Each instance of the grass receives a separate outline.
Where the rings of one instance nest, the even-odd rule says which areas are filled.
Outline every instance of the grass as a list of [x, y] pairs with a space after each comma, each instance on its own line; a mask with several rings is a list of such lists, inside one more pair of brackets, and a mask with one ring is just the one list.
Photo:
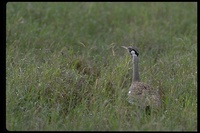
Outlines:
[[[38, 2], [10, 3], [6, 4], [6, 126], [7, 130], [16, 131], [30, 131], [34, 130], [39, 131], [73, 131], [78, 130], [91, 131], [95, 130], [100, 131], [114, 131], [118, 130], [123, 131], [197, 131], [197, 3], [174, 3], [153, 2], [115, 3], [108, 2], [104, 3], [82, 3], [78, 2], [68, 3], [42, 3]], [[138, 47], [140, 54], [140, 71], [142, 81], [149, 83], [156, 88], [161, 87], [164, 93], [163, 98], [165, 109], [149, 116], [127, 103], [126, 95], [131, 82], [131, 59], [125, 50], [119, 47], [123, 45], [127, 46], [133, 45]]]

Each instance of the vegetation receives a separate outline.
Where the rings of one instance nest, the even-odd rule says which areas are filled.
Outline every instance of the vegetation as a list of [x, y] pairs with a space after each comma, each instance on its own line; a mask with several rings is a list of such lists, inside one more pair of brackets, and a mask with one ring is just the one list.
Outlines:
[[[186, 3], [143, 2], [125, 3], [112, 3], [108, 2], [102, 3], [83, 3], [79, 2], [63, 3], [45, 3], [37, 2], [11, 3], [6, 4], [6, 126], [7, 130], [16, 131], [29, 131], [33, 130], [46, 131], [68, 131], [82, 130], [86, 131], [101, 130], [114, 131], [118, 130], [123, 131], [197, 131], [197, 3], [192, 2]], [[130, 55], [121, 46], [123, 45], [128, 46], [132, 45], [138, 47], [140, 54], [140, 71], [142, 81], [149, 83], [156, 88], [160, 88], [163, 92], [162, 98], [164, 107], [159, 112], [148, 115], [127, 102], [126, 95], [131, 82], [132, 70], [131, 71], [132, 64]]]

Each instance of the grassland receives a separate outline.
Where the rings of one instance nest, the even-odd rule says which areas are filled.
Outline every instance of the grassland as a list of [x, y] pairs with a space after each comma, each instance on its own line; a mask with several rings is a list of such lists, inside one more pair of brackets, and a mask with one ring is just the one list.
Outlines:
[[[7, 3], [6, 8], [6, 126], [7, 130], [16, 131], [75, 131], [79, 130], [88, 131], [167, 131], [197, 131], [197, 3], [144, 3], [79, 3], [75, 2], [71, 3], [41, 3], [37, 2], [31, 3], [27, 2], [25, 3]], [[124, 49], [121, 48], [122, 45], [128, 46], [130, 45], [138, 47], [140, 54], [140, 71], [142, 81], [146, 82], [157, 88], [162, 88], [164, 94], [162, 98], [165, 108], [156, 113], [148, 115], [127, 103], [126, 95], [131, 82], [131, 58]]]

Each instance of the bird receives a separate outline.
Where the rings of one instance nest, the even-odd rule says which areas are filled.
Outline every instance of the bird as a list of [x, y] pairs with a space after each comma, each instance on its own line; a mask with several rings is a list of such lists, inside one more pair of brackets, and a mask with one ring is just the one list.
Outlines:
[[126, 49], [131, 56], [132, 57], [133, 67], [133, 73], [132, 82], [127, 95], [129, 104], [133, 104], [136, 105], [142, 109], [145, 109], [146, 111], [152, 109], [152, 108], [157, 109], [160, 107], [161, 107], [161, 101], [159, 91], [155, 89], [153, 89], [153, 87], [146, 83], [140, 81], [139, 68], [138, 64], [139, 62], [139, 53], [137, 47], [127, 46], [129, 47], [124, 46], [120, 46]]

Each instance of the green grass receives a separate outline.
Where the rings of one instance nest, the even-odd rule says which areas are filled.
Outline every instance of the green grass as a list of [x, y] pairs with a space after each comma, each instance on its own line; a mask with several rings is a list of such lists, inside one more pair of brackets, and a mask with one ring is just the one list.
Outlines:
[[[112, 131], [116, 130], [125, 131], [197, 131], [197, 3], [146, 3], [144, 2], [126, 3], [41, 3], [37, 2], [31, 3], [7, 3], [6, 8], [6, 126], [7, 130], [16, 131], [27, 131], [36, 130], [45, 131], [52, 130], [67, 131], [82, 130], [86, 131], [99, 130], [105, 130]], [[127, 46], [132, 45], [138, 47], [140, 54], [140, 71], [142, 81], [149, 83], [153, 86], [162, 88], [164, 93], [163, 100], [166, 109], [150, 115], [148, 115], [127, 103], [126, 95], [131, 82], [131, 68], [132, 64], [130, 55], [121, 46], [123, 45]]]

